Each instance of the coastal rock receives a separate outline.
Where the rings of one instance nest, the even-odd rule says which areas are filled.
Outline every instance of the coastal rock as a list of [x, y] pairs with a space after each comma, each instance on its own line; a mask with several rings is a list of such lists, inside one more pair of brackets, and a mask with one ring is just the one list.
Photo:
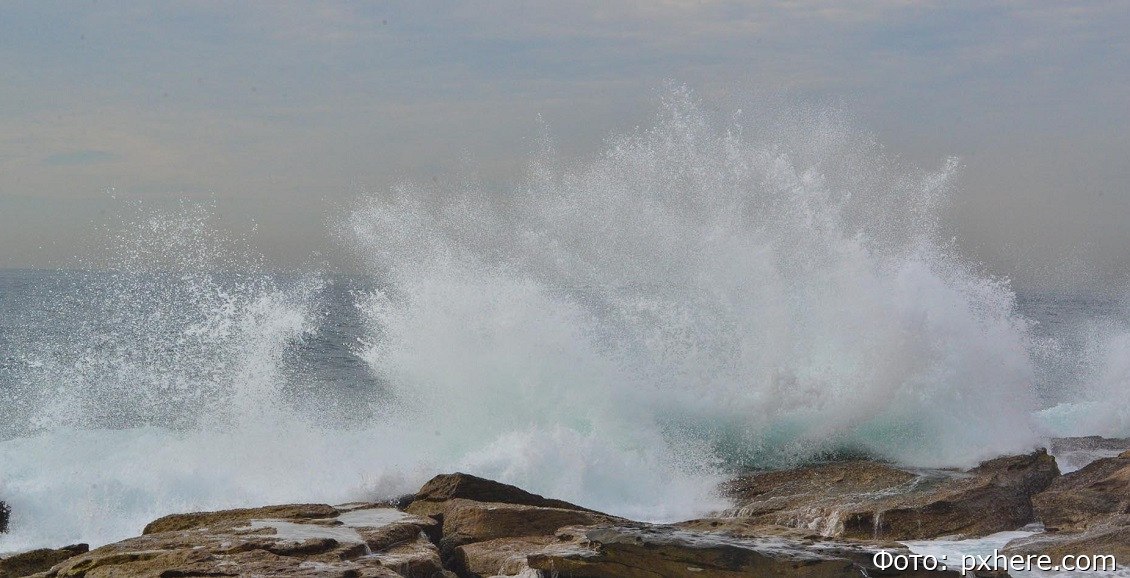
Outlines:
[[202, 528], [212, 526], [227, 527], [254, 519], [316, 520], [335, 517], [342, 513], [333, 507], [323, 504], [295, 504], [209, 512], [200, 512], [168, 515], [150, 523], [143, 529], [143, 535], [166, 532]]
[[6, 533], [8, 529], [10, 513], [10, 507], [4, 502], [0, 500], [0, 533]]
[[[874, 575], [941, 576], [945, 573], [884, 574], [870, 564], [877, 546], [827, 540], [819, 537], [786, 535], [796, 530], [781, 528], [779, 535], [725, 535], [717, 523], [705, 531], [635, 522], [552, 500], [488, 480], [460, 475], [440, 476], [421, 489], [416, 500], [406, 509], [414, 513], [431, 515], [442, 521], [442, 535], [439, 544], [446, 567], [460, 576], [523, 576], [624, 577], [701, 576], [706, 578], [757, 575], [821, 577]], [[902, 545], [884, 544], [885, 549], [906, 551]]]
[[76, 544], [57, 549], [39, 549], [17, 554], [0, 559], [0, 578], [15, 578], [27, 576], [48, 570], [55, 565], [77, 555], [83, 554], [89, 551], [89, 546], [85, 544]]
[[1054, 560], [1067, 554], [1112, 555], [1120, 565], [1130, 564], [1130, 451], [1125, 451], [1115, 457], [1099, 459], [1078, 470], [1057, 478], [1048, 488], [1032, 497], [1036, 516], [1044, 525], [1048, 532], [1010, 542], [1007, 546], [1006, 551], [1024, 554], [1039, 553], [1051, 555]]
[[443, 514], [442, 537], [439, 544], [442, 552], [449, 552], [462, 545], [501, 538], [553, 535], [559, 528], [574, 525], [592, 525], [617, 521], [628, 522], [611, 516], [586, 511], [500, 503], [484, 503], [461, 499], [450, 500]]
[[881, 540], [925, 539], [946, 536], [976, 537], [1021, 527], [1034, 519], [1031, 496], [1043, 490], [1060, 474], [1054, 460], [1044, 449], [1025, 455], [1003, 457], [988, 461], [968, 471], [944, 470], [911, 470], [869, 461], [844, 462], [744, 476], [726, 484], [723, 489], [738, 505], [722, 516], [752, 518], [756, 524], [806, 529], [827, 537]]
[[[694, 520], [674, 526], [635, 522], [533, 494], [512, 486], [461, 474], [437, 477], [422, 488], [404, 510], [377, 503], [339, 505], [296, 504], [166, 516], [147, 525], [142, 535], [88, 551], [36, 551], [6, 559], [16, 576], [38, 571], [36, 578], [135, 576], [157, 578], [197, 576], [315, 576], [349, 578], [474, 578], [495, 576], [601, 578], [627, 578], [772, 576], [818, 578], [873, 576], [956, 576], [954, 572], [914, 569], [900, 572], [873, 566], [877, 550], [908, 554], [906, 547], [897, 543], [830, 538], [802, 527], [764, 524], [753, 516]], [[984, 464], [979, 469], [953, 474], [961, 479], [986, 479], [1011, 488], [1033, 488], [1043, 483], [1024, 460], [1011, 458]], [[865, 475], [841, 477], [838, 488], [859, 492], [876, 485], [913, 482], [918, 475], [879, 465], [840, 465], [840, 472], [859, 471]], [[745, 487], [777, 492], [787, 476], [776, 474], [777, 486], [754, 480]], [[832, 478], [823, 469], [807, 483]], [[1123, 534], [1111, 534], [1106, 540], [1123, 539]]]
[[1112, 516], [1130, 513], [1130, 450], [1115, 457], [1100, 459], [1074, 472], [1061, 476], [1050, 484], [1048, 488], [1032, 497], [1037, 518], [1051, 531], [1080, 532], [1092, 526], [1108, 524]]
[[1125, 451], [1130, 450], [1130, 438], [1108, 438], [1097, 436], [1054, 438], [1049, 442], [1049, 453], [1055, 457], [1061, 469], [1065, 473], [1077, 470], [1099, 459], [1113, 457]]
[[1046, 554], [1056, 561], [1062, 560], [1064, 555], [1113, 556], [1119, 567], [1130, 565], [1130, 516], [1119, 516], [1089, 527], [1085, 530], [1078, 532], [1049, 532], [1015, 540], [1008, 543], [1003, 551], [1006, 555], [1021, 554]]
[[366, 578], [410, 578], [455, 577], [443, 569], [437, 549], [425, 532], [437, 523], [430, 518], [420, 518], [382, 505], [366, 504], [334, 507], [313, 504], [283, 506], [168, 516], [149, 525], [144, 535], [105, 546], [66, 560], [40, 575], [44, 578], [65, 577], [136, 576], [143, 577], [256, 575], [271, 576], [352, 576]]
[[430, 480], [418, 491], [410, 504], [405, 508], [408, 512], [420, 515], [430, 515], [442, 513], [450, 500], [459, 499], [489, 503], [497, 503], [594, 512], [585, 508], [560, 500], [552, 499], [531, 493], [514, 486], [463, 473], [439, 475]]
[[558, 531], [559, 542], [527, 557], [530, 568], [550, 574], [582, 578], [657, 578], [694, 576], [704, 578], [735, 578], [749, 576], [770, 576], [820, 578], [857, 578], [861, 576], [958, 576], [956, 571], [882, 571], [870, 564], [875, 550], [866, 546], [839, 541], [818, 541], [770, 536], [738, 540], [729, 537], [690, 532], [673, 526], [638, 525], [605, 527], [567, 528]]
[[543, 497], [513, 486], [466, 474], [457, 473], [435, 477], [422, 487], [406, 511], [415, 515], [429, 516], [441, 522], [442, 532], [437, 541], [445, 565], [462, 576], [512, 575], [532, 571], [525, 562], [528, 554], [541, 551], [556, 540], [553, 536], [558, 529], [566, 526], [604, 524], [628, 521], [562, 501]]

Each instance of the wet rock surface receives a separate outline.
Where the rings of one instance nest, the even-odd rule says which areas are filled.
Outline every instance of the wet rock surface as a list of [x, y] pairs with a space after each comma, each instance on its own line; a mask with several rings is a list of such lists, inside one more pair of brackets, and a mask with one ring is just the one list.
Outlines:
[[85, 544], [76, 544], [57, 549], [37, 549], [0, 559], [0, 578], [14, 578], [31, 575], [48, 570], [55, 565], [74, 556], [89, 552], [89, 547]]
[[4, 501], [0, 501], [0, 533], [6, 533], [8, 529], [10, 513], [10, 508]]
[[1113, 555], [1120, 565], [1130, 564], [1130, 450], [1113, 457], [1099, 459], [1078, 470], [1059, 477], [1045, 490], [1035, 495], [1033, 501], [1036, 515], [1048, 532], [1008, 543], [1008, 551], [1020, 553], [1047, 553], [1057, 558], [1067, 554]]
[[150, 524], [145, 534], [68, 558], [38, 575], [43, 578], [60, 577], [160, 576], [326, 576], [379, 578], [453, 576], [442, 568], [438, 550], [425, 533], [437, 523], [429, 518], [420, 518], [388, 507], [360, 504], [334, 508], [323, 505], [295, 505], [170, 516]]
[[670, 525], [635, 522], [467, 474], [438, 475], [412, 496], [391, 504], [298, 504], [169, 515], [147, 525], [142, 535], [86, 552], [57, 550], [31, 552], [4, 559], [0, 564], [26, 564], [12, 576], [34, 571], [37, 578], [135, 576], [300, 576], [444, 578], [498, 576], [620, 578], [776, 576], [784, 577], [951, 576], [956, 572], [875, 568], [874, 552], [910, 553], [898, 540], [980, 535], [1019, 528], [1035, 518], [1045, 518], [1051, 532], [1013, 541], [1011, 552], [1118, 554], [1123, 561], [1130, 539], [1127, 485], [1130, 480], [1130, 453], [1098, 461], [1071, 474], [1059, 477], [1054, 458], [1041, 451], [991, 460], [967, 471], [905, 469], [874, 462], [854, 461], [742, 476], [725, 486], [736, 507], [719, 515]]
[[1099, 459], [1078, 470], [1059, 477], [1045, 490], [1035, 495], [1033, 501], [1037, 517], [1051, 531], [1082, 531], [1092, 526], [1106, 524], [1115, 516], [1130, 513], [1130, 450], [1115, 457]]
[[809, 530], [827, 537], [882, 540], [907, 540], [949, 536], [975, 537], [1020, 527], [1032, 521], [1034, 514], [1031, 497], [1046, 488], [1059, 474], [1054, 458], [1042, 450], [1025, 455], [1003, 457], [985, 462], [970, 470], [914, 470], [868, 461], [846, 462], [744, 476], [729, 483], [723, 489], [738, 505], [724, 514], [731, 517], [745, 517], [766, 526], [782, 526]]
[[954, 571], [895, 571], [887, 573], [872, 565], [874, 547], [840, 541], [808, 540], [775, 536], [748, 537], [743, 539], [692, 532], [673, 526], [640, 525], [565, 529], [558, 536], [569, 540], [568, 547], [559, 544], [528, 556], [529, 567], [545, 572], [565, 576], [623, 578], [698, 576], [708, 578], [731, 578], [754, 576], [779, 576], [816, 578], [880, 576], [958, 576]]

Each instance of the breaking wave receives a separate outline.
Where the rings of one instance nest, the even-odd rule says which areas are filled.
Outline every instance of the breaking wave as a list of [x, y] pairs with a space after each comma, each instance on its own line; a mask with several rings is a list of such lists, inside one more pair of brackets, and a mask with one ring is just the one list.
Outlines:
[[687, 89], [669, 91], [650, 127], [615, 136], [592, 158], [565, 160], [545, 138], [522, 181], [505, 191], [468, 181], [401, 185], [389, 194], [371, 194], [332, 227], [368, 268], [354, 286], [330, 275], [273, 275], [209, 226], [209, 208], [151, 211], [108, 232], [113, 258], [97, 272], [63, 274], [9, 322], [0, 386], [13, 394], [0, 430], [0, 497], [13, 505], [12, 534], [0, 538], [0, 551], [80, 541], [102, 543], [136, 534], [146, 522], [169, 512], [295, 501], [339, 502], [407, 493], [435, 473], [462, 469], [631, 518], [686, 518], [721, 506], [711, 492], [728, 471], [859, 453], [915, 465], [959, 465], [1036, 446], [1042, 432], [1034, 383], [1042, 347], [1006, 283], [982, 275], [942, 240], [936, 217], [959, 167], [953, 159], [928, 172], [902, 166], [837, 112], [810, 108], [717, 118], [704, 112]]

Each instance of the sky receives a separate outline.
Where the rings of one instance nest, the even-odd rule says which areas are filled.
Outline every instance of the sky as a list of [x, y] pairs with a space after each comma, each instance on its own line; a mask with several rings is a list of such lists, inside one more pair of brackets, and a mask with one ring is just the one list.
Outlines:
[[238, 233], [254, 228], [254, 243], [277, 268], [301, 267], [320, 259], [349, 268], [328, 226], [361, 192], [384, 192], [397, 181], [442, 178], [469, 166], [489, 183], [511, 183], [524, 167], [543, 118], [563, 155], [593, 155], [607, 136], [647, 122], [666, 83], [684, 83], [709, 105], [741, 101], [745, 93], [768, 92], [799, 102], [834, 102], [905, 162], [931, 168], [956, 155], [965, 167], [944, 218], [960, 249], [994, 275], [1009, 278], [1021, 290], [1121, 291], [1130, 277], [1130, 25], [1130, 3], [1115, 1], [836, 1], [470, 2], [139, 2], [35, 0], [0, 3], [0, 267], [68, 267], [95, 241], [100, 221], [137, 203], [170, 207], [183, 200], [214, 202], [220, 226]]

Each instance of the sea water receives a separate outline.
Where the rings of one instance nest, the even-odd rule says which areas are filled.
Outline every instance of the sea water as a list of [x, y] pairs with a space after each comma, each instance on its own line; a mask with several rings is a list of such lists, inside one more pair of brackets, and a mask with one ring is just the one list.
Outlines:
[[0, 536], [0, 552], [83, 541], [97, 545], [137, 534], [151, 519], [174, 512], [301, 501], [340, 503], [409, 493], [433, 475], [459, 469], [613, 513], [647, 521], [689, 518], [724, 506], [713, 490], [726, 476], [746, 467], [779, 467], [842, 455], [866, 455], [914, 466], [970, 466], [983, 459], [1038, 448], [1053, 434], [1127, 434], [1126, 386], [1130, 368], [1130, 334], [1118, 299], [1087, 295], [1021, 294], [962, 256], [939, 222], [939, 210], [959, 182], [960, 162], [945, 158], [928, 170], [905, 166], [838, 112], [809, 108], [708, 115], [686, 89], [673, 89], [648, 126], [610, 137], [599, 152], [564, 159], [547, 139], [532, 152], [526, 174], [504, 189], [466, 180], [401, 185], [364, 196], [327, 226], [362, 265], [349, 274], [271, 272], [246, 244], [212, 228], [208, 206], [139, 211], [105, 225], [106, 259], [61, 270], [0, 271], [0, 499], [12, 505], [11, 533]]

